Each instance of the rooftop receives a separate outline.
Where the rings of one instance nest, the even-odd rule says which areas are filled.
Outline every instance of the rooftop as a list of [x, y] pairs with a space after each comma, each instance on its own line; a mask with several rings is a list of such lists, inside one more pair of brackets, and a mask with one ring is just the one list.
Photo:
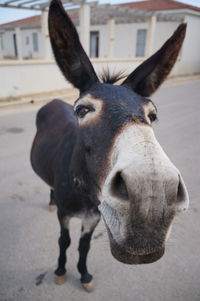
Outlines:
[[189, 9], [197, 11], [200, 11], [200, 8], [195, 6], [190, 5], [176, 1], [170, 0], [148, 0], [146, 1], [135, 2], [122, 4], [120, 5], [124, 7], [136, 8], [141, 10], [150, 11], [173, 10], [182, 9]]
[[36, 23], [40, 21], [41, 16], [37, 15], [38, 16], [34, 16], [18, 20], [2, 24], [0, 26], [6, 27], [7, 25], [11, 26], [9, 25], [16, 25], [20, 24], [18, 25], [25, 24]]
[[[178, 15], [176, 17], [159, 13], [159, 11], [169, 10], [190, 9], [200, 12], [200, 8], [171, 0], [147, 0], [138, 2], [126, 3], [119, 5], [97, 5], [93, 4], [91, 7], [91, 24], [106, 24], [109, 18], [113, 17], [117, 23], [122, 23], [145, 22], [149, 15], [156, 14], [157, 16], [157, 20], [170, 21], [182, 21]], [[0, 28], [5, 29], [11, 29], [18, 26], [22, 28], [27, 28], [40, 27], [41, 19], [41, 15], [35, 16], [19, 20], [3, 24], [0, 25]], [[76, 26], [79, 24], [79, 20], [77, 8], [68, 12]], [[11, 0], [12, 2], [18, 0]], [[36, 1], [32, 0], [30, 1]]]
[[[38, 27], [41, 21], [41, 15], [37, 15], [35, 16], [34, 16], [18, 20], [2, 24], [0, 24], [0, 28], [10, 28], [14, 27], [18, 25], [20, 25], [20, 27], [26, 27], [27, 25], [31, 27], [31, 26], [38, 25]], [[75, 19], [79, 16], [76, 14], [70, 14], [70, 17], [73, 19]]]

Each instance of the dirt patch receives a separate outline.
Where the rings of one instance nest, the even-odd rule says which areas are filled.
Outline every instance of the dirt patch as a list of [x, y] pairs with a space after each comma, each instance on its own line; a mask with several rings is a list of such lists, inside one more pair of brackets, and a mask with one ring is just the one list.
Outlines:
[[13, 127], [14, 128], [9, 128], [8, 127], [7, 132], [10, 133], [16, 134], [24, 132], [23, 128]]
[[47, 273], [48, 272], [45, 272], [41, 274], [36, 277], [36, 284], [35, 282], [36, 286], [38, 286], [42, 284]]
[[96, 240], [103, 236], [103, 232], [101, 232], [99, 233], [92, 238], [95, 240]]
[[4, 128], [5, 127], [1, 128], [0, 129], [0, 135], [2, 135], [8, 133], [15, 134], [19, 134], [25, 131], [23, 130], [25, 129], [18, 127]]

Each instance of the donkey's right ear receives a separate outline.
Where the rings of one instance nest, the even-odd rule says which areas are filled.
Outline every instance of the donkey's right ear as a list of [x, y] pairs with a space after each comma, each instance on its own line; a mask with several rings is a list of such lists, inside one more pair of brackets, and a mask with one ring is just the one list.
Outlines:
[[77, 88], [82, 92], [86, 91], [95, 83], [99, 82], [98, 78], [90, 61], [81, 44], [75, 27], [71, 20], [65, 11], [60, 0], [52, 0], [49, 10], [49, 29], [50, 39], [54, 55], [57, 63], [65, 77], [69, 81]]

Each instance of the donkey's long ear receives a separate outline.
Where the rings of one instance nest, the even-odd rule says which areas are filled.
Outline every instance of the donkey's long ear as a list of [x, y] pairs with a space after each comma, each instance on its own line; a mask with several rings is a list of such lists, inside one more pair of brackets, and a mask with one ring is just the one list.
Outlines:
[[79, 39], [78, 34], [72, 22], [66, 13], [62, 5], [60, 0], [52, 0], [49, 10], [49, 27], [50, 39], [56, 61], [62, 72], [66, 78], [68, 80], [77, 88], [82, 92], [88, 89], [95, 83], [99, 81], [97, 76], [92, 65], [81, 44]]
[[148, 59], [133, 71], [122, 84], [123, 85], [128, 87], [133, 90], [140, 95], [148, 97], [157, 89], [164, 80], [171, 70], [176, 60], [180, 50], [185, 36], [186, 28], [186, 24], [183, 23], [178, 27], [174, 33], [157, 52]]

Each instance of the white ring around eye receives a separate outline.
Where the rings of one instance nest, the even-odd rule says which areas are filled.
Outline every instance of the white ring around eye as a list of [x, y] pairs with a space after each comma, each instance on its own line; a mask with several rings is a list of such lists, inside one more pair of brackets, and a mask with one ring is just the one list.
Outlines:
[[78, 118], [82, 118], [81, 119], [85, 117], [85, 116], [90, 110], [89, 108], [83, 105], [78, 105], [76, 108], [75, 112]]
[[[152, 102], [150, 100], [150, 102], [143, 105], [143, 108], [146, 119], [148, 122], [150, 126], [154, 120], [155, 121], [157, 118], [157, 112], [156, 108]], [[156, 118], [152, 121], [150, 117], [150, 115], [155, 115]]]
[[86, 115], [82, 118], [79, 117], [78, 119], [79, 125], [88, 125], [93, 122], [96, 122], [99, 118], [101, 116], [101, 112], [103, 107], [103, 100], [94, 98], [89, 94], [85, 96], [83, 96], [85, 97], [78, 100], [77, 101], [75, 105], [74, 110], [76, 113], [76, 109], [80, 106], [86, 107], [87, 108], [91, 107], [92, 109], [92, 110], [85, 114]]

